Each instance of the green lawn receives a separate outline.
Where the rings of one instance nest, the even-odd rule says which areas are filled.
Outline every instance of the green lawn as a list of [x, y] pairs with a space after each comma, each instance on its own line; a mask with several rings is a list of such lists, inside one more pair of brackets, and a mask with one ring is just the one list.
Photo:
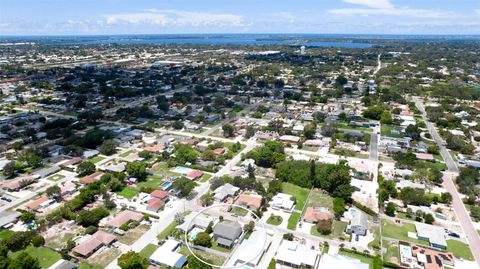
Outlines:
[[158, 245], [153, 244], [149, 244], [146, 246], [139, 252], [140, 256], [141, 256], [148, 259], [159, 247]]
[[445, 163], [437, 162], [423, 161], [419, 160], [415, 160], [415, 167], [418, 168], [430, 168], [439, 170], [443, 171], [447, 169], [447, 165]]
[[310, 194], [307, 204], [307, 207], [316, 206], [326, 207], [332, 210], [333, 210], [333, 201], [332, 197], [328, 196], [330, 195], [324, 191], [320, 189], [313, 189]]
[[204, 174], [199, 180], [199, 182], [203, 182], [202, 183], [207, 181], [213, 176], [210, 174], [204, 173]]
[[97, 155], [99, 156], [96, 156], [90, 159], [89, 161], [95, 164], [105, 159], [105, 157], [101, 156]]
[[123, 158], [127, 157], [131, 154], [135, 152], [134, 150], [129, 150], [125, 152], [119, 155], [119, 156]]
[[163, 177], [162, 177], [158, 175], [150, 175], [152, 176], [148, 176], [146, 180], [141, 182], [137, 183], [137, 185], [139, 188], [144, 187], [161, 190], [162, 189], [161, 184], [164, 182]]
[[373, 248], [374, 246], [379, 247], [380, 247], [380, 242], [381, 238], [380, 233], [380, 227], [378, 226], [374, 226], [369, 229], [374, 235], [374, 240], [369, 243], [368, 246], [368, 247]]
[[334, 222], [332, 226], [332, 232], [328, 235], [326, 235], [326, 236], [319, 233], [316, 227], [316, 225], [312, 226], [310, 233], [315, 236], [325, 237], [333, 239], [338, 239], [342, 237], [344, 237], [344, 233], [348, 224], [347, 222], [339, 221], [334, 220]]
[[231, 214], [235, 214], [239, 216], [245, 216], [249, 213], [246, 209], [234, 206], [232, 206], [232, 210], [230, 212]]
[[300, 217], [300, 213], [296, 212], [293, 212], [290, 216], [288, 220], [288, 223], [287, 228], [291, 230], [295, 230], [297, 226], [297, 223]]
[[157, 237], [159, 240], [166, 239], [168, 237], [178, 224], [176, 221], [174, 221], [170, 223]]
[[416, 232], [415, 225], [410, 223], [403, 223], [400, 225], [398, 225], [388, 220], [383, 219], [381, 220], [382, 230], [382, 237], [386, 237], [401, 240], [428, 246], [429, 244], [428, 242], [408, 237], [408, 232]]
[[359, 260], [364, 263], [369, 264], [369, 268], [372, 269], [373, 267], [373, 258], [367, 257], [363, 255], [355, 253], [352, 253], [340, 250], [339, 253], [340, 255], [352, 258]]
[[214, 242], [216, 241], [212, 239], [212, 246], [210, 247], [211, 249], [216, 250], [221, 252], [230, 253], [231, 250], [224, 248], [220, 246], [219, 246], [217, 242]]
[[447, 252], [451, 252], [454, 256], [465, 259], [466, 260], [474, 261], [474, 258], [470, 249], [468, 245], [461, 242], [457, 240], [447, 240]]
[[280, 225], [283, 221], [283, 220], [281, 216], [272, 215], [268, 218], [267, 223], [268, 224], [274, 225], [276, 226]]
[[10, 230], [3, 230], [1, 231], [0, 232], [0, 240], [4, 240], [10, 237], [14, 232]]
[[133, 188], [129, 187], [124, 187], [122, 191], [118, 192], [115, 192], [119, 195], [124, 197], [128, 199], [131, 199], [136, 196], [139, 192], [139, 191]]
[[53, 181], [58, 181], [64, 178], [65, 178], [65, 176], [61, 174], [56, 174], [52, 175], [46, 179]]
[[78, 268], [79, 269], [102, 269], [102, 267], [95, 265], [91, 265], [85, 262], [84, 262], [80, 264]]
[[399, 131], [402, 129], [399, 127], [397, 127], [389, 125], [383, 125], [382, 123], [381, 128], [381, 135], [383, 136], [387, 136], [391, 137], [402, 138], [406, 136], [400, 133], [398, 134], [392, 134], [392, 132], [390, 131], [395, 130]]
[[386, 251], [383, 258], [384, 258], [384, 261], [396, 263], [399, 263], [400, 259], [399, 254], [399, 248], [398, 243], [392, 243], [386, 240], [383, 241], [383, 246], [386, 250]]
[[[191, 248], [194, 253], [203, 260], [208, 260], [212, 262], [212, 264], [220, 266], [225, 262], [225, 257], [209, 253], [199, 250]], [[186, 246], [183, 243], [178, 252], [183, 255], [187, 256], [191, 255], [190, 252]]]
[[288, 194], [289, 194], [296, 198], [296, 202], [295, 209], [298, 210], [302, 210], [306, 202], [308, 196], [309, 190], [287, 182], [283, 182], [282, 185], [282, 192]]
[[[24, 250], [27, 253], [31, 256], [38, 259], [39, 263], [42, 268], [47, 268], [54, 264], [56, 262], [61, 259], [61, 255], [58, 253], [48, 248], [44, 247], [38, 247], [38, 248], [31, 245]], [[23, 251], [18, 251], [16, 252], [10, 252], [9, 254], [13, 259]]]

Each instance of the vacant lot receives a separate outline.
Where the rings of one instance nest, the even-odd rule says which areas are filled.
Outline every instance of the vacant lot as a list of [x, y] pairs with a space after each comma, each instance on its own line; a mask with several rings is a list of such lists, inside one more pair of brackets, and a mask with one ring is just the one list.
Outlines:
[[[42, 268], [47, 268], [54, 264], [56, 262], [61, 259], [61, 255], [58, 253], [48, 248], [44, 247], [38, 247], [38, 248], [31, 245], [24, 250], [27, 253], [31, 256], [38, 259], [39, 263]], [[19, 251], [17, 252], [11, 253], [8, 255], [13, 258], [20, 254], [23, 251]]]
[[287, 228], [291, 230], [295, 230], [297, 226], [298, 221], [300, 217], [300, 213], [297, 212], [293, 212], [290, 216], [288, 220], [288, 223]]
[[133, 244], [139, 238], [147, 231], [148, 231], [149, 227], [145, 225], [141, 225], [139, 226], [129, 230], [122, 236], [118, 236], [117, 239], [120, 242], [124, 244], [129, 245]]
[[288, 194], [289, 194], [296, 198], [296, 202], [295, 209], [298, 210], [302, 210], [306, 202], [308, 195], [309, 190], [287, 182], [283, 182], [285, 183], [282, 183], [282, 192]]
[[139, 191], [130, 187], [126, 187], [122, 189], [122, 191], [116, 193], [119, 195], [124, 197], [128, 199], [131, 199], [136, 196], [139, 192]]
[[307, 207], [316, 206], [326, 207], [332, 210], [333, 208], [333, 201], [332, 197], [328, 196], [330, 195], [324, 191], [320, 189], [313, 189], [310, 194], [307, 204]]
[[462, 258], [466, 260], [474, 261], [474, 258], [470, 249], [469, 246], [459, 241], [455, 240], [447, 240], [447, 252], [451, 252], [455, 257]]
[[159, 247], [158, 245], [153, 244], [149, 244], [139, 252], [140, 256], [141, 256], [148, 259]]
[[428, 245], [428, 242], [408, 237], [408, 232], [416, 232], [415, 225], [410, 223], [404, 223], [400, 224], [392, 223], [394, 222], [387, 220], [383, 219], [381, 220], [382, 230], [382, 237], [384, 237], [396, 239], [406, 241], [423, 245]]

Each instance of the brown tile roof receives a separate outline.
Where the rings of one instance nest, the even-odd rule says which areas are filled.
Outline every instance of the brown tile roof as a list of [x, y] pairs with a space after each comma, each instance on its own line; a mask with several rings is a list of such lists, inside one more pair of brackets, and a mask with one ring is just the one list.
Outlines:
[[41, 197], [33, 201], [26, 204], [26, 208], [33, 210], [37, 208], [43, 203], [48, 201], [49, 200], [48, 197], [44, 196]]
[[260, 209], [262, 201], [262, 196], [258, 195], [242, 194], [240, 194], [235, 203], [238, 204], [243, 204], [250, 207], [251, 206], [253, 206]]
[[102, 172], [96, 172], [92, 174], [84, 177], [80, 179], [80, 182], [83, 184], [87, 184], [92, 183], [99, 180], [100, 178], [103, 174]]
[[160, 190], [154, 190], [151, 194], [150, 192], [150, 196], [156, 198], [161, 199], [163, 200], [169, 196], [169, 192], [168, 191]]
[[130, 221], [139, 221], [143, 219], [143, 214], [136, 212], [128, 210], [125, 210], [120, 213], [112, 219], [105, 224], [108, 226], [119, 228], [122, 224], [127, 223]]
[[166, 148], [165, 146], [160, 144], [155, 144], [157, 145], [148, 146], [144, 148], [144, 150], [154, 153], [160, 152], [164, 150]]
[[93, 251], [97, 249], [101, 246], [104, 245], [108, 245], [114, 241], [115, 240], [115, 236], [111, 234], [102, 231], [98, 231], [89, 238], [80, 244], [73, 248], [73, 252], [77, 253], [83, 256], [87, 256], [91, 255]]
[[204, 173], [202, 171], [198, 170], [193, 170], [189, 172], [186, 175], [187, 178], [192, 179], [196, 179], [202, 176], [203, 176]]
[[224, 148], [217, 148], [213, 150], [213, 153], [218, 155], [222, 154], [227, 150]]
[[166, 204], [165, 203], [163, 200], [156, 198], [151, 198], [148, 202], [148, 207], [149, 209], [153, 209], [157, 210]]
[[332, 214], [328, 208], [316, 207], [308, 207], [305, 212], [304, 217], [303, 217], [305, 221], [312, 222], [316, 222], [320, 220], [324, 220], [333, 218]]

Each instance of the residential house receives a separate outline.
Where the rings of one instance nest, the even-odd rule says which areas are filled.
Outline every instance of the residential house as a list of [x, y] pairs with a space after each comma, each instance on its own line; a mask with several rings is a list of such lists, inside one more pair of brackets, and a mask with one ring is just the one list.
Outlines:
[[422, 223], [415, 222], [415, 229], [416, 227], [417, 236], [419, 240], [423, 240], [429, 242], [431, 246], [437, 248], [442, 249], [446, 249], [447, 247], [447, 243], [445, 235], [445, 230], [441, 227], [433, 225]]
[[260, 208], [262, 204], [263, 198], [261, 195], [253, 194], [242, 194], [241, 193], [235, 202], [235, 204], [246, 207], [251, 210], [256, 210]]
[[82, 242], [72, 249], [72, 252], [82, 257], [86, 258], [90, 256], [99, 249], [104, 246], [108, 246], [116, 240], [115, 236], [112, 234], [100, 230], [90, 236], [87, 236]]
[[214, 193], [214, 199], [217, 201], [222, 201], [229, 197], [233, 197], [237, 194], [240, 189], [239, 188], [234, 186], [229, 183], [227, 183], [215, 189], [213, 193]]
[[316, 223], [319, 221], [325, 220], [329, 220], [333, 219], [333, 215], [329, 208], [323, 207], [319, 207], [316, 206], [312, 207], [307, 207], [307, 208], [303, 217], [303, 221], [311, 223]]
[[277, 193], [276, 195], [271, 198], [270, 204], [273, 209], [282, 210], [286, 211], [287, 212], [292, 212], [295, 204], [293, 197], [291, 195], [283, 193]]
[[120, 226], [131, 221], [141, 221], [143, 218], [143, 214], [141, 213], [136, 212], [128, 210], [124, 210], [118, 214], [113, 218], [107, 222], [105, 226], [120, 228]]
[[149, 260], [154, 264], [162, 266], [166, 266], [169, 268], [181, 268], [187, 263], [187, 258], [176, 251], [180, 245], [179, 241], [169, 239], [162, 244], [150, 257]]
[[350, 233], [358, 235], [365, 236], [367, 232], [368, 228], [368, 218], [367, 214], [362, 211], [358, 209], [354, 211], [352, 218], [348, 227], [347, 228], [347, 233]]
[[218, 245], [227, 248], [231, 248], [235, 242], [240, 236], [242, 233], [242, 226], [237, 222], [228, 222], [224, 221], [217, 224], [213, 229], [213, 233], [214, 233], [213, 237], [215, 241], [216, 241]]
[[317, 268], [319, 260], [319, 252], [310, 248], [306, 245], [302, 245], [298, 242], [294, 241], [283, 240], [278, 249], [275, 256], [275, 259], [278, 264], [294, 268]]

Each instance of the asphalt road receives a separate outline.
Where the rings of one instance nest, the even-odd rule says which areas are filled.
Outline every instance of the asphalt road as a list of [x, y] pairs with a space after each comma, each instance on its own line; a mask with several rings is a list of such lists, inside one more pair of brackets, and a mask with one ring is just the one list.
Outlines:
[[369, 159], [373, 161], [378, 161], [378, 135], [375, 130], [371, 135], [370, 146], [369, 151], [370, 149], [370, 155]]
[[480, 238], [476, 230], [473, 225], [469, 215], [454, 183], [454, 177], [458, 175], [459, 170], [457, 165], [443, 144], [443, 140], [439, 135], [432, 123], [428, 120], [422, 101], [417, 98], [413, 98], [417, 107], [422, 114], [422, 117], [426, 124], [430, 134], [439, 147], [441, 155], [447, 164], [448, 171], [444, 173], [443, 184], [445, 188], [452, 196], [452, 205], [456, 213], [458, 220], [460, 223], [469, 243], [471, 250], [475, 258], [479, 268], [480, 268]]

